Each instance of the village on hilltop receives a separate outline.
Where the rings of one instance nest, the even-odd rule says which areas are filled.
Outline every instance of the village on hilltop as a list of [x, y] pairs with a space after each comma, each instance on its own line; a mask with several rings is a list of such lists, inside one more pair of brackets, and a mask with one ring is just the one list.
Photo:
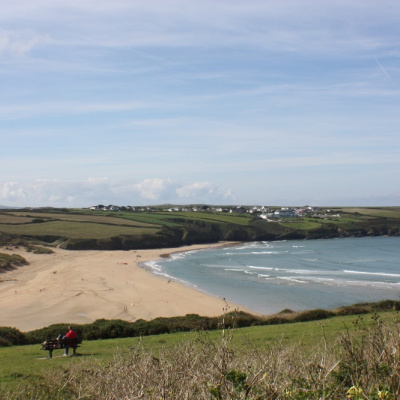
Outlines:
[[102, 205], [97, 205], [89, 207], [90, 210], [97, 211], [108, 211], [153, 212], [206, 212], [238, 214], [250, 214], [257, 218], [267, 221], [270, 221], [283, 218], [300, 218], [305, 216], [309, 216], [321, 218], [340, 218], [340, 214], [332, 214], [330, 210], [322, 210], [318, 207], [307, 206], [301, 207], [289, 207], [273, 208], [265, 206], [239, 206], [227, 207], [203, 205], [179, 206], [165, 207], [165, 208], [158, 206], [159, 207], [144, 206], [136, 207], [132, 206]]

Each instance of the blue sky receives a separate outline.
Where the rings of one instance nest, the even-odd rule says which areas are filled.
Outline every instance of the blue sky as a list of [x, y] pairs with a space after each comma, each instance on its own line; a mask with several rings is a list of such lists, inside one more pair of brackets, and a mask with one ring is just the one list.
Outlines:
[[360, 206], [379, 205], [400, 205], [400, 23], [400, 1], [357, 1], [287, 0], [283, 1], [193, 0], [108, 1], [100, 0], [3, 0], [0, 16], [0, 204], [10, 206], [44, 206], [83, 207], [95, 204], [135, 205], [173, 203]]

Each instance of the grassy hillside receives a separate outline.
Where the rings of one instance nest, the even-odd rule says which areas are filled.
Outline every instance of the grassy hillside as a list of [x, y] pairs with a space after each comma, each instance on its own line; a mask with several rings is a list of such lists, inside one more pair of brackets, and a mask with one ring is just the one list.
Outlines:
[[[366, 314], [362, 318], [354, 316], [343, 316], [327, 319], [321, 322], [300, 322], [287, 325], [262, 326], [232, 329], [222, 329], [211, 332], [190, 332], [134, 338], [84, 341], [76, 357], [65, 358], [57, 356], [62, 354], [62, 350], [55, 350], [52, 360], [46, 359], [46, 353], [40, 350], [40, 345], [19, 346], [0, 348], [0, 378], [1, 384], [0, 397], [10, 399], [119, 399], [123, 398], [168, 399], [286, 399], [319, 399], [332, 400], [352, 398], [357, 399], [396, 399], [400, 395], [398, 370], [400, 366], [399, 316], [397, 312]], [[348, 397], [349, 393], [359, 393], [360, 397]]]
[[321, 209], [316, 213], [299, 218], [285, 218], [267, 221], [261, 219], [255, 214], [241, 214], [204, 211], [198, 212], [167, 212], [157, 209], [142, 212], [122, 211], [115, 212], [68, 209], [0, 210], [0, 243], [6, 244], [17, 239], [41, 241], [50, 244], [58, 244], [67, 249], [126, 249], [171, 247], [189, 244], [214, 242], [226, 240], [241, 241], [299, 239], [387, 235], [400, 235], [400, 207], [386, 207], [384, 208], [339, 208]]

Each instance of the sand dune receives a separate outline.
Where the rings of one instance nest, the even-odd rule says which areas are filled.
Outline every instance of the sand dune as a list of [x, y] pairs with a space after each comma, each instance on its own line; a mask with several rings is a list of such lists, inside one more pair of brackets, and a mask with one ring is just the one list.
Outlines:
[[[158, 259], [162, 254], [217, 246], [219, 245], [196, 245], [179, 248], [167, 249], [121, 251], [68, 251], [56, 248], [54, 254], [38, 255], [27, 252], [23, 249], [9, 249], [1, 248], [0, 252], [11, 254], [21, 254], [30, 264], [0, 275], [0, 326], [11, 326], [26, 331], [44, 327], [54, 323], [89, 323], [101, 318], [133, 321], [139, 319], [149, 320], [158, 317], [180, 316], [190, 313], [211, 316], [221, 315], [226, 307], [225, 301], [192, 289], [173, 281], [156, 276], [138, 265], [141, 262]], [[229, 310], [240, 308], [235, 305], [229, 304]]]

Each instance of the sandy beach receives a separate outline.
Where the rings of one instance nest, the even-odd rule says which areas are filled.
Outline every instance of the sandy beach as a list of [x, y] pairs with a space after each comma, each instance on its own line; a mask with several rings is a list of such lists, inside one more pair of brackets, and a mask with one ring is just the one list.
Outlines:
[[[101, 318], [134, 321], [138, 319], [149, 320], [158, 317], [181, 316], [190, 313], [208, 316], [217, 316], [223, 314], [226, 304], [223, 299], [211, 296], [178, 283], [155, 275], [138, 265], [139, 263], [159, 259], [161, 255], [203, 248], [221, 246], [222, 244], [196, 245], [177, 248], [146, 250], [116, 251], [68, 251], [54, 248], [54, 254], [39, 255], [27, 252], [22, 248], [14, 249], [0, 248], [0, 252], [10, 254], [19, 254], [27, 260], [29, 264], [8, 272], [0, 274], [0, 326], [15, 327], [24, 332], [44, 327], [56, 323], [89, 323]], [[229, 310], [239, 309], [237, 305], [229, 304]]]

